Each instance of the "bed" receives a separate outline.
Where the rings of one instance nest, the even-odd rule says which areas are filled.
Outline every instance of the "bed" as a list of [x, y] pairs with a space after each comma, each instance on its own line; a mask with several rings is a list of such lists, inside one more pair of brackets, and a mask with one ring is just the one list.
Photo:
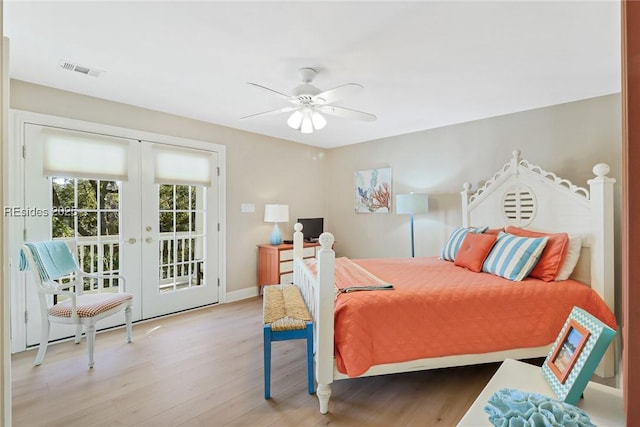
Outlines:
[[[472, 271], [440, 257], [424, 257], [404, 259], [351, 260], [335, 257], [333, 250], [334, 235], [325, 232], [320, 238], [321, 248], [314, 264], [304, 261], [302, 255], [303, 229], [296, 223], [294, 237], [294, 284], [299, 287], [314, 320], [316, 379], [321, 413], [327, 413], [332, 381], [341, 379], [501, 361], [507, 358], [518, 359], [545, 357], [573, 305], [584, 308], [614, 328], [613, 191], [614, 179], [607, 176], [610, 167], [600, 163], [593, 168], [595, 177], [588, 181], [589, 188], [580, 187], [522, 159], [518, 151], [514, 151], [511, 160], [474, 192], [467, 183], [462, 190], [462, 228], [464, 236], [480, 230], [479, 234], [492, 234], [491, 230], [533, 230], [546, 233], [566, 233], [578, 245], [579, 258], [568, 279], [560, 281], [545, 281], [530, 277], [515, 280], [503, 278], [491, 273]], [[614, 375], [614, 354], [611, 346], [596, 373], [606, 378]], [[335, 292], [343, 287], [372, 285], [375, 290], [363, 292]], [[385, 285], [392, 285], [394, 289], [384, 290]]]

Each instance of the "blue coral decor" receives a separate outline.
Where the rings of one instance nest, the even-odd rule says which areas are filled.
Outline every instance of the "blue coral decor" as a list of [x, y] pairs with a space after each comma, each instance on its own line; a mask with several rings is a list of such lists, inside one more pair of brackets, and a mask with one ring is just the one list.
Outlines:
[[489, 420], [493, 426], [502, 427], [595, 427], [586, 412], [575, 406], [540, 394], [505, 388], [497, 391], [490, 398], [483, 411], [489, 414]]

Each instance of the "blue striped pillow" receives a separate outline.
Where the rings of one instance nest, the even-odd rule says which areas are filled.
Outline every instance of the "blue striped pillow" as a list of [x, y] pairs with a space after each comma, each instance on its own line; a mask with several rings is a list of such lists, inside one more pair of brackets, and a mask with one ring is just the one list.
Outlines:
[[500, 232], [496, 242], [483, 265], [483, 271], [497, 275], [513, 281], [520, 281], [527, 277], [538, 261], [547, 242], [547, 237], [534, 238], [522, 237]]
[[444, 247], [442, 248], [440, 258], [443, 260], [451, 261], [455, 261], [455, 258], [459, 250], [461, 244], [465, 237], [467, 232], [480, 233], [484, 233], [488, 227], [479, 228], [475, 227], [458, 227], [454, 229]]

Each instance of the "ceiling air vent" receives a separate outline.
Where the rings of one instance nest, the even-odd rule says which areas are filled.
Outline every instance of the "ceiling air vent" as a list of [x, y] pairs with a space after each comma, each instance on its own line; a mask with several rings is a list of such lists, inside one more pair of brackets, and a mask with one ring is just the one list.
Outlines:
[[71, 61], [62, 60], [60, 63], [61, 68], [66, 70], [73, 71], [93, 77], [97, 77], [101, 75], [104, 71], [96, 68], [92, 68], [70, 62]]

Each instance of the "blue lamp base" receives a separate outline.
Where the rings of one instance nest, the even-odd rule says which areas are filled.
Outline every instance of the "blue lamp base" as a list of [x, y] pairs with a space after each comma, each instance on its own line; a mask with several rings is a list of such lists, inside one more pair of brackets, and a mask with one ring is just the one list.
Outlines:
[[270, 241], [271, 245], [279, 245], [282, 243], [282, 239], [280, 231], [278, 226], [277, 223], [274, 223], [274, 226], [270, 236]]

